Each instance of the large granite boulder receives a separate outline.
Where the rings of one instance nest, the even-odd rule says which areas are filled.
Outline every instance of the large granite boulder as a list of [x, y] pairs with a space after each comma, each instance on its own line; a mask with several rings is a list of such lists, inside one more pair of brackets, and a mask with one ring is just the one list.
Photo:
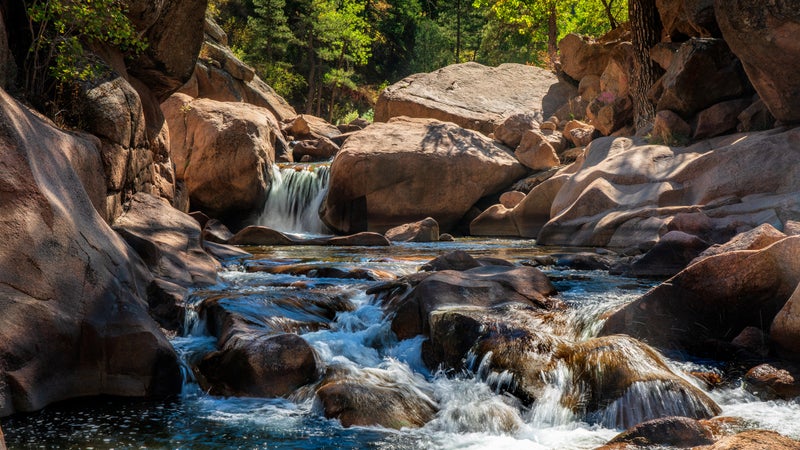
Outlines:
[[148, 44], [147, 49], [132, 63], [128, 65], [130, 74], [143, 82], [155, 95], [159, 101], [164, 101], [171, 94], [179, 89], [192, 75], [204, 36], [204, 24], [207, 0], [179, 0], [156, 2], [145, 0], [126, 0], [127, 14]]
[[146, 290], [151, 281], [148, 271], [134, 251], [104, 222], [91, 203], [78, 173], [102, 173], [97, 140], [86, 136], [59, 131], [20, 105], [4, 92], [0, 90], [0, 140], [4, 149], [0, 154], [0, 189], [3, 193], [3, 212], [0, 223], [6, 237], [0, 245], [0, 258], [3, 262], [0, 277], [0, 404], [0, 416], [39, 409], [51, 403], [75, 397], [95, 395], [142, 396], [175, 394], [180, 391], [181, 379], [176, 353], [147, 311]]
[[715, 5], [716, 16], [726, 42], [742, 62], [746, 73], [759, 95], [775, 118], [783, 122], [790, 123], [800, 121], [800, 79], [796, 76], [800, 59], [800, 49], [796, 44], [796, 38], [800, 30], [800, 9], [795, 2], [773, 2], [763, 3], [744, 0], [716, 0]]
[[[779, 342], [782, 335], [775, 332], [773, 321], [782, 309], [791, 308], [789, 300], [800, 282], [800, 237], [788, 237], [763, 249], [736, 251], [708, 257], [688, 267], [670, 279], [610, 316], [600, 334], [624, 333], [661, 348], [685, 350], [694, 354], [715, 356], [716, 342], [729, 343], [744, 329], [750, 326], [765, 330], [772, 328]], [[789, 326], [782, 329], [792, 329], [796, 335], [796, 327]]]
[[387, 123], [376, 123], [350, 137], [336, 156], [330, 168], [330, 189], [321, 209], [321, 218], [330, 228], [344, 234], [365, 230], [383, 233], [395, 226], [431, 217], [439, 223], [442, 230], [450, 230], [480, 198], [500, 191], [525, 174], [525, 169], [510, 152], [479, 133], [461, 128], [454, 124], [427, 119], [396, 118]]
[[185, 181], [193, 209], [199, 209], [213, 216], [223, 216], [227, 214], [245, 214], [263, 208], [270, 184], [270, 166], [274, 162], [276, 139], [280, 133], [277, 121], [269, 110], [248, 104], [223, 102], [206, 99], [193, 99], [183, 94], [176, 94], [162, 105], [170, 130], [170, 145], [175, 166], [176, 179]]
[[554, 74], [541, 68], [517, 64], [503, 64], [497, 67], [487, 67], [474, 62], [451, 65], [433, 72], [412, 75], [386, 88], [381, 94], [375, 107], [375, 120], [379, 122], [388, 121], [391, 117], [404, 116], [436, 119], [455, 123], [462, 127], [489, 134], [509, 116], [516, 113], [538, 113], [545, 119], [576, 95], [576, 89], [567, 83], [560, 82]]
[[[800, 166], [796, 160], [796, 141], [800, 136], [800, 129], [777, 129], [772, 131], [727, 136], [700, 142], [688, 147], [673, 147], [650, 145], [626, 138], [603, 138], [593, 141], [587, 149], [585, 156], [570, 167], [571, 174], [563, 173], [544, 183], [563, 183], [549, 206], [550, 218], [538, 235], [540, 244], [555, 245], [630, 247], [648, 243], [653, 244], [666, 232], [673, 229], [689, 232], [711, 242], [723, 242], [739, 232], [767, 222], [781, 230], [783, 218], [791, 218], [800, 213], [800, 189], [796, 181], [800, 175]], [[697, 213], [699, 206], [708, 219], [699, 230], [686, 230], [674, 219], [680, 214]], [[537, 192], [545, 188], [541, 185], [535, 189], [514, 209], [515, 213], [540, 197]]]
[[559, 43], [561, 70], [575, 81], [583, 81], [584, 77], [592, 76], [600, 77], [605, 70], [609, 62], [616, 54], [616, 46], [617, 42], [598, 42], [586, 37], [571, 33], [564, 37]]

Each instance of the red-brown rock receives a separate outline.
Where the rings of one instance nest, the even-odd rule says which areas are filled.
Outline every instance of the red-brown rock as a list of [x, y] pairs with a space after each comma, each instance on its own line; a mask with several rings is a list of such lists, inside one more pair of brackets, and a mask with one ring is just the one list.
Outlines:
[[744, 378], [746, 389], [764, 399], [791, 399], [800, 396], [800, 368], [791, 365], [779, 363], [772, 364], [764, 364], [751, 368], [746, 374]]
[[432, 218], [428, 217], [420, 221], [395, 227], [389, 230], [385, 234], [386, 238], [391, 241], [410, 242], [435, 242], [439, 240], [439, 224]]
[[698, 113], [693, 137], [695, 139], [703, 139], [729, 133], [735, 131], [739, 122], [738, 116], [752, 103], [749, 99], [735, 99], [716, 104]]
[[508, 117], [501, 123], [494, 128], [494, 138], [508, 146], [509, 148], [514, 149], [519, 145], [525, 133], [530, 130], [539, 130], [539, 125], [541, 118], [534, 114], [526, 113], [518, 113]]
[[652, 420], [638, 424], [614, 437], [608, 444], [626, 443], [640, 447], [667, 446], [681, 448], [685, 448], [711, 444], [714, 442], [711, 432], [707, 429], [697, 420], [686, 417], [667, 417]]
[[730, 436], [724, 437], [712, 445], [698, 447], [694, 450], [796, 450], [800, 449], [800, 441], [793, 440], [778, 433], [773, 431], [763, 430], [750, 430]]

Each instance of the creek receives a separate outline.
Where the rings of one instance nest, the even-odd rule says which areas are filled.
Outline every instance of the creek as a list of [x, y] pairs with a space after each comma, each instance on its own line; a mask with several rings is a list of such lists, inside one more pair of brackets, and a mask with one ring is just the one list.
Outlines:
[[[428, 371], [421, 358], [422, 337], [398, 341], [378, 304], [366, 292], [376, 281], [318, 276], [331, 268], [349, 271], [360, 268], [375, 273], [410, 274], [432, 258], [456, 250], [463, 250], [475, 257], [490, 256], [520, 264], [538, 255], [575, 250], [537, 247], [534, 241], [460, 238], [453, 242], [395, 244], [389, 248], [296, 246], [280, 247], [251, 247], [252, 259], [226, 263], [216, 286], [196, 290], [189, 296], [184, 334], [171, 340], [185, 364], [185, 383], [180, 398], [162, 402], [104, 398], [66, 402], [35, 413], [10, 417], [1, 422], [9, 448], [180, 448], [317, 449], [321, 448], [446, 449], [518, 448], [533, 449], [586, 449], [598, 447], [621, 431], [600, 421], [576, 417], [558, 403], [563, 390], [570, 388], [557, 376], [548, 378], [545, 393], [527, 408], [496, 387], [503, 384], [503, 374], [487, 373], [476, 360], [469, 370], [457, 374]], [[394, 430], [377, 427], [344, 427], [337, 421], [324, 418], [313, 391], [301, 389], [289, 398], [254, 398], [218, 397], [202, 392], [189, 367], [216, 346], [216, 338], [209, 336], [203, 319], [195, 310], [210, 297], [225, 303], [226, 307], [263, 325], [265, 318], [278, 315], [295, 319], [303, 314], [274, 300], [284, 298], [300, 298], [312, 291], [332, 292], [346, 299], [352, 307], [338, 313], [325, 327], [302, 329], [297, 332], [313, 346], [324, 366], [346, 368], [350, 373], [367, 378], [379, 370], [387, 382], [423, 393], [439, 406], [435, 417], [422, 428]], [[592, 338], [601, 326], [603, 314], [637, 298], [656, 283], [610, 275], [605, 271], [581, 271], [549, 266], [542, 268], [559, 291], [558, 297], [568, 305], [558, 332], [577, 341]], [[707, 392], [722, 408], [722, 415], [743, 418], [747, 428], [769, 428], [794, 438], [800, 438], [800, 404], [796, 401], [761, 401], [735, 384]], [[303, 188], [290, 181], [273, 188], [271, 202], [280, 205], [282, 217], [292, 219], [277, 227], [289, 232], [321, 233], [323, 228], [308, 229], [307, 212], [324, 192], [326, 168], [301, 171], [284, 168], [281, 174], [283, 181], [295, 179]], [[675, 373], [684, 374], [693, 370], [720, 372], [723, 368], [713, 361], [666, 359]], [[294, 199], [300, 191], [306, 200], [296, 204], [276, 197], [278, 188]], [[291, 270], [252, 270], [253, 268], [303, 267], [302, 276]], [[259, 222], [269, 223], [269, 212], [279, 206], [270, 206]], [[700, 388], [698, 381], [684, 377]], [[658, 392], [641, 393], [658, 397]]]

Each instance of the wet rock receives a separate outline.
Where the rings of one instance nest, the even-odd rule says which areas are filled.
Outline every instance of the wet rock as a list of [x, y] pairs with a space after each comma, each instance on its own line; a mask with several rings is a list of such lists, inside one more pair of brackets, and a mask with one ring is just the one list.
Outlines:
[[175, 166], [177, 179], [185, 182], [193, 208], [200, 209], [212, 216], [239, 215], [262, 208], [266, 198], [270, 181], [270, 165], [274, 162], [276, 137], [280, 133], [274, 116], [266, 109], [242, 103], [228, 103], [205, 99], [193, 99], [182, 94], [176, 94], [162, 105], [170, 130], [170, 146]]
[[430, 393], [419, 388], [420, 380], [414, 379], [410, 373], [396, 372], [380, 369], [361, 369], [360, 373], [333, 368], [326, 376], [316, 393], [318, 402], [326, 418], [338, 419], [344, 427], [359, 426], [379, 426], [396, 429], [421, 427], [434, 418], [438, 408]]
[[478, 261], [466, 252], [461, 250], [457, 250], [440, 256], [432, 260], [420, 267], [420, 271], [437, 271], [450, 270], [463, 271], [482, 266], [479, 261]]
[[[601, 331], [603, 335], [625, 333], [662, 348], [686, 350], [691, 353], [702, 355], [712, 350], [705, 345], [711, 339], [729, 342], [749, 325], [768, 330], [781, 309], [789, 307], [788, 300], [800, 281], [800, 237], [789, 237], [761, 250], [725, 253], [705, 259], [688, 267], [672, 278], [610, 316]], [[771, 339], [776, 340], [775, 325], [772, 324]]]
[[428, 217], [420, 221], [395, 227], [389, 230], [385, 234], [386, 238], [391, 241], [400, 242], [435, 242], [439, 240], [439, 224], [432, 218]]
[[583, 252], [578, 253], [560, 254], [549, 255], [552, 259], [552, 265], [578, 270], [607, 270], [613, 265], [613, 259], [607, 256], [595, 253]]
[[640, 447], [667, 446], [681, 448], [685, 448], [711, 444], [715, 443], [711, 432], [707, 429], [697, 420], [686, 417], [667, 417], [640, 423], [609, 440], [608, 444], [626, 443]]
[[553, 147], [543, 134], [534, 130], [530, 130], [524, 133], [520, 143], [514, 153], [517, 158], [522, 164], [531, 169], [536, 171], [549, 169], [560, 165], [560, 160]]
[[555, 358], [562, 360], [572, 375], [572, 383], [578, 390], [562, 401], [575, 410], [606, 426], [628, 428], [644, 421], [663, 417], [680, 416], [695, 418], [709, 418], [722, 412], [719, 406], [701, 391], [672, 372], [655, 350], [632, 338], [621, 334], [590, 339], [579, 343], [563, 345], [556, 351]]
[[[342, 233], [351, 233], [365, 230], [383, 232], [395, 226], [429, 217], [435, 218], [443, 231], [452, 228], [480, 198], [500, 191], [525, 173], [525, 169], [507, 149], [497, 146], [489, 139], [475, 132], [460, 128], [453, 124], [424, 119], [397, 118], [387, 123], [376, 123], [348, 139], [332, 163], [330, 175], [330, 189], [321, 210], [321, 217], [328, 226]], [[437, 195], [430, 195], [431, 186], [436, 186]]]
[[520, 143], [524, 134], [528, 131], [533, 130], [539, 130], [539, 124], [543, 119], [535, 114], [525, 113], [517, 113], [508, 117], [494, 128], [494, 138], [513, 149], [517, 147]]
[[78, 174], [93, 171], [96, 177], [100, 172], [98, 141], [80, 133], [65, 133], [53, 127], [0, 90], [0, 140], [3, 144], [0, 160], [3, 209], [0, 227], [7, 238], [0, 241], [0, 257], [5, 263], [0, 274], [0, 377], [7, 382], [0, 384], [0, 416], [40, 409], [52, 403], [81, 396], [108, 395], [135, 397], [171, 395], [180, 392], [181, 380], [177, 356], [159, 327], [148, 314], [146, 289], [153, 279], [136, 253], [104, 222], [89, 199]]
[[709, 243], [693, 235], [678, 231], [669, 231], [655, 245], [643, 255], [621, 270], [625, 276], [659, 278], [667, 278], [675, 275], [687, 266], [705, 250], [709, 247]]
[[208, 241], [203, 242], [203, 249], [211, 256], [221, 262], [228, 262], [234, 260], [240, 260], [248, 258], [253, 255], [234, 246]]
[[231, 245], [264, 245], [268, 246], [277, 245], [291, 245], [297, 242], [285, 234], [271, 228], [251, 225], [243, 229], [238, 232], [225, 243]]
[[277, 274], [290, 274], [300, 276], [306, 276], [310, 278], [362, 279], [374, 281], [381, 280], [387, 280], [397, 278], [393, 274], [384, 271], [361, 268], [353, 268], [328, 266], [321, 264], [283, 264], [279, 265], [271, 264], [262, 264], [255, 262], [248, 262], [245, 269], [249, 272], [263, 272]]
[[263, 245], [268, 246], [291, 245], [342, 246], [390, 246], [391, 242], [384, 236], [378, 233], [366, 232], [343, 236], [312, 238], [302, 238], [291, 236], [276, 230], [267, 227], [251, 225], [243, 229], [227, 241], [227, 244], [234, 245]]
[[238, 339], [230, 339], [222, 349], [205, 356], [198, 366], [201, 386], [212, 395], [248, 397], [274, 397], [287, 396], [297, 389], [318, 379], [317, 356], [312, 347], [302, 338], [294, 334], [244, 336]]
[[778, 230], [770, 224], [762, 224], [750, 230], [738, 234], [725, 243], [713, 245], [699, 254], [693, 263], [711, 256], [734, 251], [747, 250], [760, 250], [788, 236]]
[[320, 137], [322, 138], [311, 140], [306, 140], [298, 142], [293, 148], [293, 152], [292, 153], [294, 161], [299, 161], [308, 156], [310, 161], [326, 161], [333, 157], [339, 150], [339, 146], [334, 143], [329, 139], [325, 137]]
[[441, 235], [440, 233], [439, 240], [441, 242], [451, 242], [455, 241], [455, 239], [451, 234], [447, 233], [442, 233]]
[[745, 387], [748, 391], [757, 395], [761, 398], [769, 400], [776, 399], [791, 399], [800, 396], [800, 368], [789, 364], [781, 363], [766, 363], [752, 368], [747, 372], [744, 378]]
[[[454, 123], [464, 128], [475, 130], [488, 135], [512, 113], [531, 113], [548, 117], [577, 93], [569, 83], [562, 82], [551, 72], [540, 68], [518, 64], [502, 64], [497, 67], [489, 67], [473, 62], [451, 65], [430, 73], [412, 75], [384, 89], [375, 106], [375, 122], [384, 122], [394, 117], [403, 116], [435, 119]], [[475, 92], [492, 93], [488, 95], [475, 96]]]
[[739, 433], [732, 436], [724, 437], [711, 445], [699, 447], [696, 450], [797, 450], [800, 446], [800, 441], [793, 440], [778, 433], [773, 431], [763, 430], [751, 430]]
[[339, 246], [390, 246], [391, 242], [384, 236], [378, 233], [370, 232], [361, 232], [350, 235], [333, 237], [328, 239], [321, 239], [315, 240], [322, 243], [322, 245]]
[[421, 281], [408, 293], [390, 301], [389, 314], [394, 314], [392, 321], [392, 329], [399, 339], [407, 339], [420, 334], [429, 335], [429, 315], [435, 310], [448, 306], [494, 306], [506, 303], [519, 303], [543, 309], [558, 308], [561, 302], [550, 297], [557, 292], [544, 274], [537, 269], [530, 267], [482, 266], [458, 272], [449, 270], [435, 272]]
[[761, 98], [777, 120], [789, 123], [800, 121], [800, 82], [796, 76], [800, 52], [796, 45], [794, 36], [800, 31], [800, 12], [792, 2], [776, 2], [766, 5], [758, 5], [743, 1], [716, 2], [715, 12], [723, 35], [727, 43], [742, 62], [747, 75]]
[[749, 95], [750, 86], [739, 61], [722, 39], [694, 38], [682, 44], [662, 80], [664, 90], [658, 102], [656, 110], [670, 110], [688, 119], [695, 113], [721, 101]]

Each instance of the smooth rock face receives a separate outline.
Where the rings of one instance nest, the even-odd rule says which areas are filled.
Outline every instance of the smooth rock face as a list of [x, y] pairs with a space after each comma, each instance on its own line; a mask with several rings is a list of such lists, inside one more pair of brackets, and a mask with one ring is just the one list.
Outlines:
[[782, 2], [756, 3], [745, 0], [716, 0], [715, 11], [723, 36], [733, 52], [741, 60], [748, 77], [774, 117], [780, 121], [791, 123], [800, 121], [800, 81], [796, 75], [800, 58], [800, 48], [796, 45], [797, 37], [800, 32], [800, 10], [794, 2]]
[[800, 361], [800, 283], [797, 288], [783, 307], [775, 317], [770, 328], [770, 337], [780, 353], [797, 361]]
[[788, 236], [769, 224], [763, 224], [750, 230], [738, 234], [725, 243], [712, 246], [702, 252], [693, 262], [712, 256], [733, 251], [746, 250], [760, 250]]
[[397, 118], [387, 123], [377, 123], [349, 137], [331, 165], [330, 188], [321, 210], [321, 218], [330, 228], [342, 233], [350, 233], [366, 230], [382, 233], [392, 227], [430, 217], [434, 218], [443, 230], [449, 230], [481, 197], [500, 191], [525, 174], [525, 169], [507, 149], [496, 145], [489, 139], [475, 132], [461, 128], [453, 124], [426, 119]]
[[542, 134], [536, 131], [528, 130], [523, 136], [519, 145], [514, 153], [521, 163], [532, 170], [546, 170], [558, 166], [560, 162], [558, 155], [553, 147]]
[[147, 41], [149, 47], [128, 67], [131, 74], [145, 83], [161, 102], [166, 100], [168, 96], [177, 90], [191, 77], [204, 38], [204, 23], [207, 0], [177, 0], [154, 3], [149, 0], [127, 0], [128, 16]]
[[612, 439], [608, 444], [623, 443], [644, 447], [653, 446], [671, 446], [681, 448], [712, 444], [714, 442], [711, 432], [700, 424], [697, 420], [686, 417], [668, 417], [641, 423], [621, 433]]
[[789, 299], [800, 282], [800, 237], [789, 237], [759, 251], [737, 251], [709, 257], [688, 267], [670, 279], [610, 316], [601, 331], [603, 335], [624, 333], [661, 348], [678, 349], [701, 355], [714, 352], [709, 344], [712, 340], [729, 342], [749, 325], [767, 331], [782, 308], [791, 308]]
[[703, 251], [707, 249], [709, 244], [696, 236], [679, 231], [669, 231], [651, 249], [640, 258], [633, 262], [623, 273], [627, 276], [641, 277], [666, 278], [673, 276], [682, 270]]
[[263, 208], [270, 182], [270, 166], [274, 161], [276, 136], [280, 133], [274, 116], [266, 109], [247, 104], [222, 102], [206, 99], [194, 99], [182, 94], [176, 94], [162, 105], [170, 130], [170, 145], [175, 166], [176, 178], [185, 181], [193, 209], [199, 209], [213, 216], [221, 216], [227, 214], [241, 214]]
[[412, 75], [385, 89], [381, 94], [375, 107], [375, 122], [383, 122], [398, 116], [429, 118], [452, 122], [462, 127], [478, 131], [488, 135], [509, 116], [515, 113], [535, 113], [547, 118], [576, 94], [575, 88], [558, 80], [554, 74], [543, 69], [517, 64], [503, 64], [497, 67], [487, 67], [474, 62], [448, 66], [431, 73]]
[[698, 450], [795, 450], [800, 448], [800, 442], [789, 438], [773, 431], [763, 430], [752, 430], [739, 433], [732, 436], [724, 437], [712, 445], [698, 447]]
[[[701, 142], [685, 148], [648, 145], [625, 138], [603, 138], [594, 140], [587, 149], [585, 157], [570, 167], [571, 173], [554, 177], [535, 189], [542, 189], [546, 183], [563, 182], [549, 207], [550, 217], [538, 236], [540, 244], [551, 245], [631, 247], [646, 242], [654, 243], [669, 229], [682, 229], [669, 226], [679, 214], [696, 212], [697, 205], [705, 205], [703, 211], [710, 219], [704, 231], [692, 232], [705, 240], [723, 242], [742, 230], [769, 223], [778, 228], [782, 227], [780, 217], [792, 217], [800, 212], [800, 167], [795, 160], [796, 142], [800, 137], [800, 128], [753, 133], [746, 135], [734, 135]], [[515, 212], [534, 199], [532, 193], [516, 208]]]
[[56, 130], [22, 107], [4, 92], [0, 91], [0, 165], [0, 189], [3, 193], [3, 212], [0, 224], [6, 237], [0, 245], [0, 258], [7, 263], [0, 275], [0, 380], [0, 416], [40, 409], [53, 402], [76, 397], [106, 394], [124, 396], [166, 395], [179, 392], [181, 381], [177, 357], [172, 347], [147, 312], [146, 290], [151, 278], [138, 256], [105, 223], [92, 206], [76, 172], [85, 171], [86, 155], [99, 155], [96, 141]]

